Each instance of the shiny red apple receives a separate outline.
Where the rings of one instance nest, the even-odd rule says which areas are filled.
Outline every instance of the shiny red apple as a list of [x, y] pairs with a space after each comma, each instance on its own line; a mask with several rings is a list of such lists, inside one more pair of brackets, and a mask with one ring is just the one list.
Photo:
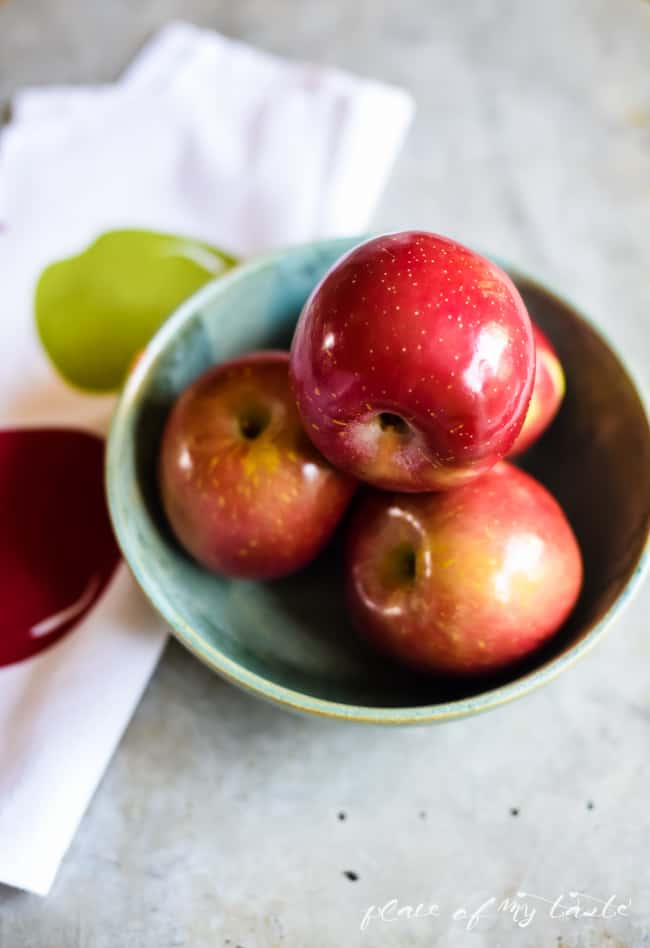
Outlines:
[[531, 322], [519, 293], [507, 275], [493, 263], [450, 239], [423, 232], [406, 232], [373, 238], [345, 255], [319, 283], [303, 308], [292, 343], [290, 372], [299, 410], [306, 430], [320, 451], [337, 467], [376, 486], [399, 491], [439, 490], [463, 484], [486, 472], [510, 450], [523, 423], [533, 387], [535, 359]]
[[523, 425], [508, 456], [514, 456], [524, 452], [533, 444], [550, 425], [558, 411], [565, 393], [565, 377], [560, 360], [551, 342], [537, 325], [533, 323], [533, 333], [536, 350], [536, 372], [532, 396]]
[[362, 503], [351, 523], [347, 552], [347, 598], [353, 621], [360, 631], [385, 652], [419, 670], [456, 676], [474, 675], [496, 671], [532, 652], [557, 631], [576, 604], [582, 581], [582, 560], [577, 542], [561, 507], [537, 480], [506, 462], [500, 462], [490, 473], [466, 486], [437, 494], [395, 495], [372, 492]]
[[355, 482], [329, 465], [305, 436], [288, 381], [288, 353], [272, 351], [251, 354], [211, 368], [184, 391], [174, 405], [164, 431], [160, 461], [160, 484], [164, 508], [175, 534], [186, 550], [209, 569], [234, 576], [263, 579], [283, 576], [301, 568], [315, 556], [331, 535], [354, 492]]

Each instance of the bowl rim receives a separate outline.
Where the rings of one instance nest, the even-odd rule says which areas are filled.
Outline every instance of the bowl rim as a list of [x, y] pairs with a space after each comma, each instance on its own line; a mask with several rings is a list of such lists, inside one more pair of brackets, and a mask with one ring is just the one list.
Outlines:
[[[289, 710], [327, 718], [365, 723], [397, 725], [441, 722], [477, 714], [509, 703], [552, 681], [586, 655], [604, 635], [637, 593], [650, 563], [650, 524], [631, 575], [605, 613], [590, 624], [582, 638], [564, 652], [509, 682], [476, 694], [435, 704], [411, 706], [376, 706], [349, 704], [313, 696], [276, 683], [248, 669], [205, 640], [178, 612], [171, 601], [151, 578], [139, 558], [130, 549], [123, 502], [124, 480], [119, 474], [124, 446], [128, 443], [130, 420], [152, 365], [183, 324], [194, 316], [197, 310], [235, 283], [303, 248], [343, 246], [341, 253], [374, 235], [323, 239], [283, 248], [241, 263], [203, 287], [181, 304], [154, 335], [125, 381], [114, 411], [107, 442], [105, 465], [105, 482], [110, 516], [118, 544], [127, 565], [149, 602], [168, 624], [174, 637], [201, 661], [223, 678], [247, 692]], [[489, 256], [515, 281], [524, 281], [557, 301], [598, 336], [616, 359], [636, 394], [650, 430], [646, 398], [617, 350], [605, 333], [567, 299], [524, 271], [494, 256]]]

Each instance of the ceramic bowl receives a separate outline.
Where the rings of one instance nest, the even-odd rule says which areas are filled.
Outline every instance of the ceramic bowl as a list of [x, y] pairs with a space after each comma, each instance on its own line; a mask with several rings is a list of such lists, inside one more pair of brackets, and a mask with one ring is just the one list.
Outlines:
[[531, 314], [555, 344], [569, 379], [566, 397], [554, 425], [521, 462], [552, 491], [565, 509], [579, 540], [584, 557], [585, 580], [581, 598], [569, 621], [541, 651], [499, 677], [464, 683], [422, 678], [386, 662], [364, 645], [350, 628], [343, 608], [339, 550], [335, 544], [305, 571], [282, 581], [263, 583], [233, 580], [206, 572], [184, 553], [170, 533], [159, 503], [156, 468], [162, 428], [174, 399], [192, 380], [212, 364], [252, 349], [288, 347], [300, 308], [318, 279], [356, 239], [320, 242], [287, 250], [241, 266], [194, 294], [159, 330], [127, 381], [115, 413], [107, 451], [108, 496], [113, 523], [123, 554], [141, 587], [182, 644], [216, 672], [247, 691], [289, 709], [346, 720], [394, 724], [440, 721], [482, 711], [520, 696], [545, 683], [583, 656], [598, 640], [638, 584], [647, 553], [650, 518], [650, 432], [643, 405], [624, 366], [601, 335], [569, 305], [528, 278], [510, 270]]

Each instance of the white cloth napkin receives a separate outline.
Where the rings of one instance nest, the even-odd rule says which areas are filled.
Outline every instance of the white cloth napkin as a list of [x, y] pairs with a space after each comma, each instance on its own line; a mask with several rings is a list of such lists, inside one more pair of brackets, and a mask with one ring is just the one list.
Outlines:
[[[164, 28], [141, 52], [120, 81], [108, 86], [26, 89], [15, 99], [12, 122], [0, 135], [0, 267], [3, 301], [0, 323], [0, 427], [63, 425], [105, 433], [113, 399], [75, 392], [57, 377], [37, 339], [32, 318], [32, 293], [39, 271], [51, 261], [75, 253], [104, 230], [119, 227], [144, 227], [202, 238], [240, 255], [318, 237], [364, 231], [414, 110], [410, 97], [398, 89], [330, 69], [284, 61], [208, 31], [175, 22]], [[121, 566], [99, 603], [82, 622], [83, 627], [32, 659], [0, 669], [0, 881], [45, 895], [92, 794], [159, 658], [167, 634]]]

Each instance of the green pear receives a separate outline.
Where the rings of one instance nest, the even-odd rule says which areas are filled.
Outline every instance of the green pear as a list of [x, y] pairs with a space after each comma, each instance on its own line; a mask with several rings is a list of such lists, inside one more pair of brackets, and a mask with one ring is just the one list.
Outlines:
[[203, 242], [179, 236], [143, 230], [117, 230], [104, 233], [80, 254], [51, 264], [41, 274], [35, 291], [35, 315], [38, 332], [43, 345], [58, 372], [73, 386], [97, 393], [118, 390], [134, 359], [155, 332], [178, 305], [203, 285], [233, 267], [237, 261], [229, 255]]

